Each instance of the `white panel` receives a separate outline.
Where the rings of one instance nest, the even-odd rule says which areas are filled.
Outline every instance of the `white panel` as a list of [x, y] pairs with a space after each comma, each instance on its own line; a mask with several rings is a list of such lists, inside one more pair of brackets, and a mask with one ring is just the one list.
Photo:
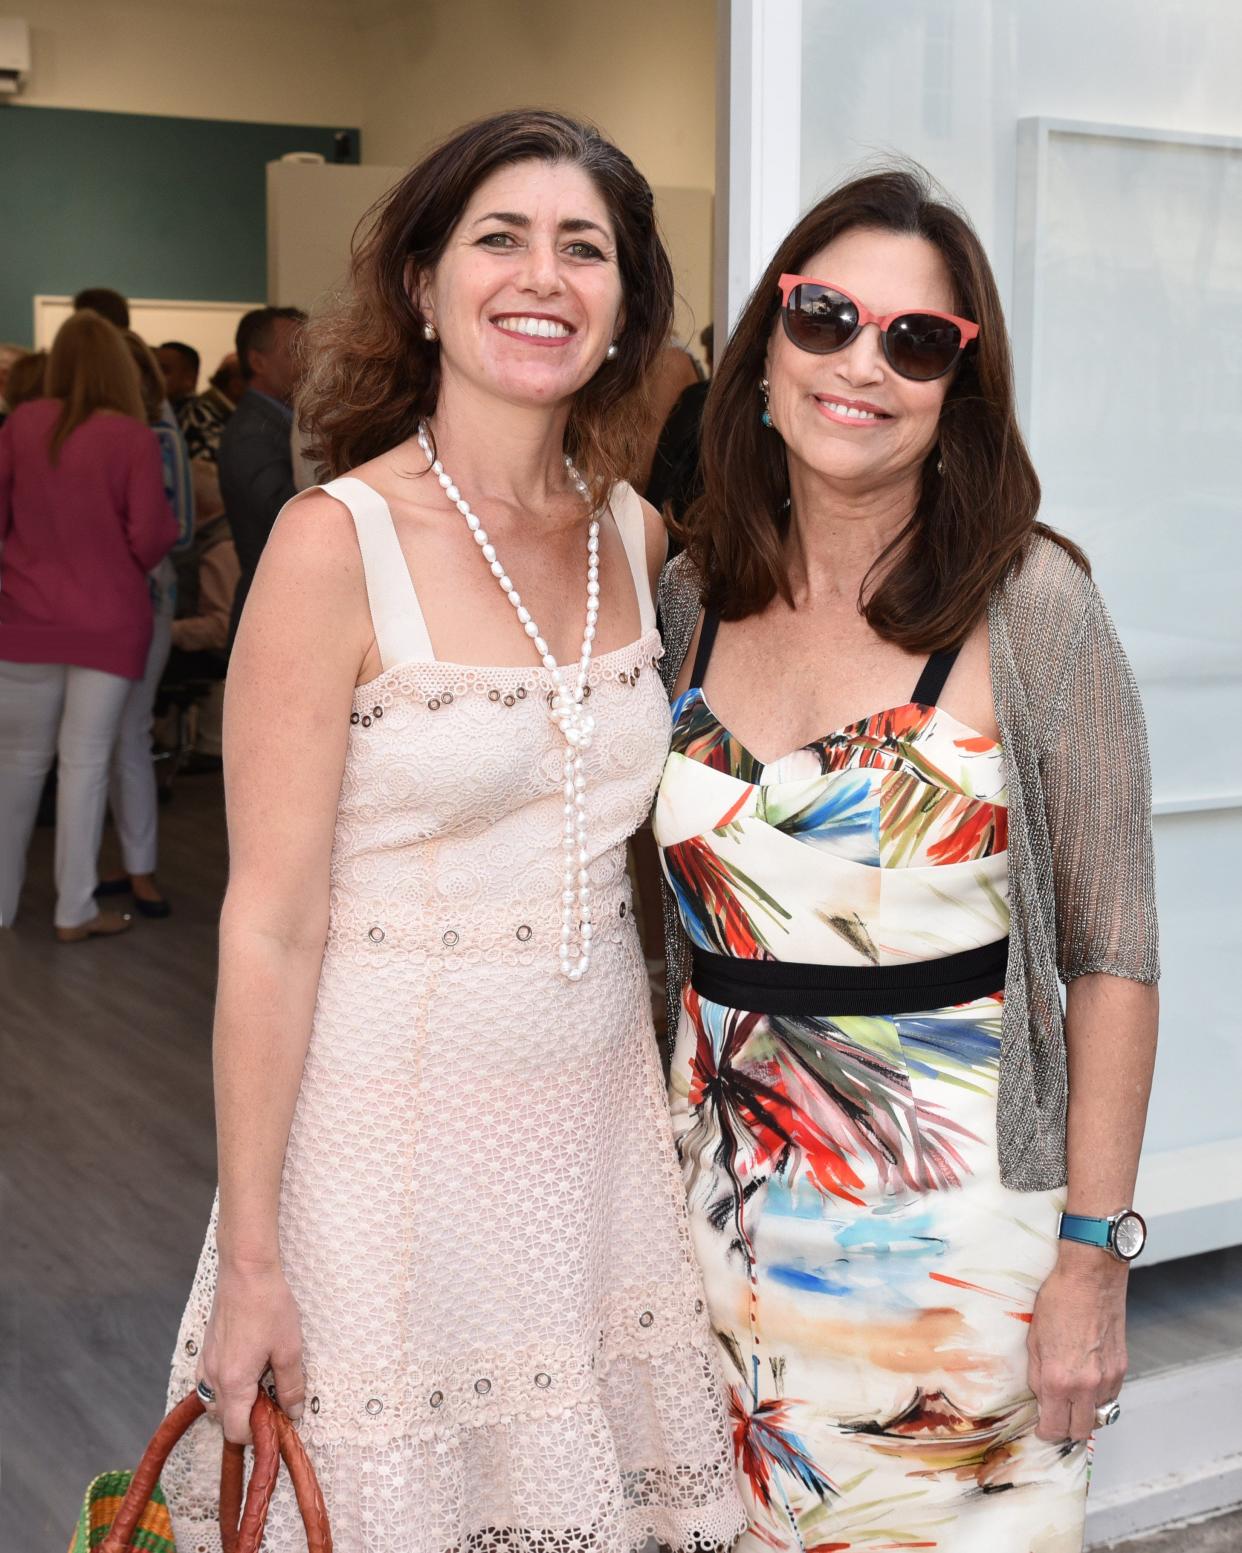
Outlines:
[[[1242, 721], [1223, 712], [1242, 705], [1242, 614], [1236, 604], [1242, 577], [1242, 494], [1236, 476], [1242, 414], [1242, 141], [1202, 140], [1041, 121], [1025, 134], [1019, 205], [1034, 251], [1023, 249], [1016, 309], [1030, 347], [1024, 374], [1030, 435], [1044, 487], [1044, 516], [1085, 544], [1143, 687], [1150, 728], [1157, 803], [1242, 795]], [[1188, 749], [1185, 730], [1212, 727], [1210, 759], [1197, 744]]]
[[[224, 356], [233, 352], [237, 324], [247, 311], [263, 306], [264, 302], [203, 302], [129, 298], [131, 327], [154, 348], [168, 340], [176, 340], [192, 345], [202, 358], [198, 389], [203, 390]], [[36, 350], [49, 348], [60, 326], [72, 311], [72, 299], [64, 296], [36, 296], [34, 300], [34, 338]]]

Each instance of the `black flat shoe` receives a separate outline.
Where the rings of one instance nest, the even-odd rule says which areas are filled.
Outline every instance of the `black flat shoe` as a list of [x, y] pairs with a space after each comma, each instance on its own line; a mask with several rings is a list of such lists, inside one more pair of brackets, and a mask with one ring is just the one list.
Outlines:
[[133, 906], [138, 913], [150, 919], [163, 919], [169, 917], [172, 909], [170, 903], [165, 899], [154, 901], [147, 900], [135, 895], [133, 899]]
[[130, 893], [131, 885], [128, 875], [119, 878], [104, 880], [99, 883], [93, 892], [94, 898], [105, 898]]

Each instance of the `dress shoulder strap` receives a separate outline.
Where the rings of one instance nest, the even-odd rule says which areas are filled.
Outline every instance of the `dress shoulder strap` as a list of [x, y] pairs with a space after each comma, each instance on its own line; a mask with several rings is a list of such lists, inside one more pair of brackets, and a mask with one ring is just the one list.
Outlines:
[[434, 661], [435, 656], [419, 601], [395, 529], [389, 505], [383, 496], [362, 480], [346, 476], [328, 482], [320, 488], [346, 506], [354, 521], [361, 555], [373, 627], [384, 671], [400, 663]]
[[960, 651], [960, 647], [938, 651], [932, 654], [927, 661], [911, 698], [912, 704], [933, 707], [937, 705]]
[[639, 606], [641, 634], [645, 634], [656, 627], [656, 608], [650, 584], [647, 564], [645, 522], [641, 499], [636, 491], [626, 482], [617, 482], [610, 495], [610, 508], [628, 559]]

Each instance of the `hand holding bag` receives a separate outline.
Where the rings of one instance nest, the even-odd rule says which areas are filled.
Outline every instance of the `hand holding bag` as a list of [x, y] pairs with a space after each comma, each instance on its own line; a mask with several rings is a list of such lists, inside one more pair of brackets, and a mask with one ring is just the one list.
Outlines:
[[[243, 1502], [244, 1448], [226, 1441], [222, 1461], [220, 1507], [221, 1543], [225, 1553], [259, 1553], [282, 1459], [288, 1471], [304, 1524], [308, 1553], [332, 1553], [332, 1540], [325, 1506], [311, 1462], [291, 1420], [261, 1388], [251, 1413], [250, 1423], [254, 1442], [254, 1466]], [[157, 1480], [173, 1447], [205, 1410], [199, 1395], [190, 1393], [167, 1415], [152, 1439], [137, 1470], [131, 1474], [107, 1474], [95, 1480], [88, 1492], [70, 1553], [150, 1553], [173, 1549], [171, 1529]], [[118, 1507], [115, 1498], [124, 1491]]]

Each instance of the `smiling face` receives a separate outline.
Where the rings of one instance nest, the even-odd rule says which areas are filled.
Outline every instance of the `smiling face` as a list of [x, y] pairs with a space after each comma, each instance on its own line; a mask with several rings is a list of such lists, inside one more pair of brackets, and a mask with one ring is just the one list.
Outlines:
[[622, 292], [615, 231], [603, 198], [586, 172], [572, 164], [524, 161], [500, 169], [477, 187], [434, 270], [418, 287], [418, 306], [439, 334], [444, 385], [460, 380], [510, 403], [554, 406], [568, 401], [600, 368], [622, 322]]
[[[877, 326], [866, 325], [845, 348], [826, 355], [809, 354], [788, 341], [778, 317], [768, 348], [765, 374], [770, 382], [769, 411], [788, 451], [791, 464], [859, 492], [915, 477], [937, 439], [941, 411], [953, 374], [929, 382], [915, 382], [896, 374], [886, 359]], [[858, 227], [839, 236], [800, 266], [806, 276], [836, 284], [881, 317], [899, 311], [957, 312], [948, 269], [938, 250], [923, 238]]]

